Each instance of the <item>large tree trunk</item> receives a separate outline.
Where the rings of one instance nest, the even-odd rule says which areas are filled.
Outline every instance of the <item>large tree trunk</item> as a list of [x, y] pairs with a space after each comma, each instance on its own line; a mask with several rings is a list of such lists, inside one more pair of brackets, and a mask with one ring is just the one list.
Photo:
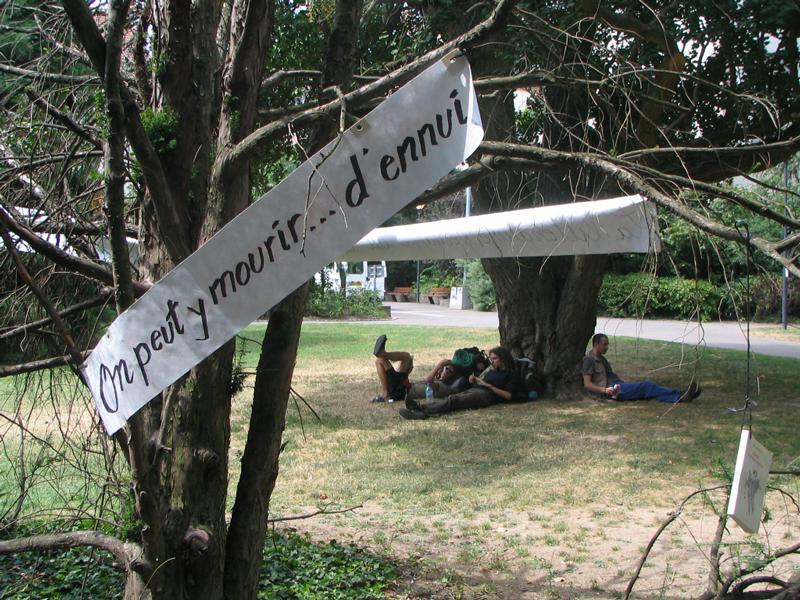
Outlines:
[[543, 378], [548, 393], [553, 394], [561, 383], [573, 388], [578, 382], [577, 365], [596, 324], [596, 299], [603, 279], [607, 257], [603, 255], [522, 259], [484, 259], [483, 263], [494, 284], [497, 296], [501, 343], [518, 356], [527, 356], [536, 362], [539, 375]]
[[[607, 264], [607, 256], [483, 259], [482, 263], [496, 290], [500, 340], [515, 356], [526, 356], [536, 362], [539, 376], [550, 396], [563, 385], [573, 391], [580, 382], [577, 365], [595, 328], [597, 298]], [[503, 173], [480, 183], [474, 190], [476, 212], [492, 212], [579, 201], [583, 198], [603, 197], [608, 182], [584, 173], [567, 179], [560, 173], [541, 173], [534, 178], [520, 174]], [[561, 118], [544, 129], [547, 146], [562, 147], [577, 151], [585, 150], [582, 129], [586, 125], [573, 116], [582, 100], [579, 92], [571, 88], [569, 92], [548, 92], [548, 101]], [[509, 94], [484, 99], [479, 102], [487, 140], [515, 141], [516, 132], [513, 96]], [[499, 59], [494, 53], [478, 53], [473, 63], [477, 73], [497, 72]]]

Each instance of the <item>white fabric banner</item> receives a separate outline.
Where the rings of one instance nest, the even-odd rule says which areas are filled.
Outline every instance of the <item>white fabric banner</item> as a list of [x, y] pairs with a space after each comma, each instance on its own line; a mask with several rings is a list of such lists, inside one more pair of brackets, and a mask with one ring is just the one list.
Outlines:
[[235, 218], [204, 245], [174, 269], [114, 321], [81, 368], [108, 433], [113, 435], [137, 410], [358, 241], [364, 235], [442, 178], [474, 151], [482, 139], [483, 131], [467, 59], [454, 55], [437, 62], [386, 99], [368, 115], [296, 169], [276, 187]]
[[596, 254], [660, 251], [656, 206], [639, 195], [611, 199], [541, 207], [419, 224], [374, 229], [339, 259], [348, 261], [379, 260], [418, 260]]

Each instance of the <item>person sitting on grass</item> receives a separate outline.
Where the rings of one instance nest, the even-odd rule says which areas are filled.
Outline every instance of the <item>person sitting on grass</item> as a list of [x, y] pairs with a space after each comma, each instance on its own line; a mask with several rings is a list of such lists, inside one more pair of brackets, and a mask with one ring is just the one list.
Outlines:
[[436, 397], [441, 398], [464, 390], [470, 386], [468, 378], [471, 374], [483, 371], [487, 366], [484, 360], [473, 359], [471, 354], [462, 350], [457, 350], [451, 359], [441, 359], [434, 367], [424, 380], [412, 383], [408, 391], [406, 398], [416, 399], [425, 397], [426, 389], [429, 384], [432, 388]]
[[465, 390], [429, 400], [421, 398], [418, 400], [410, 394], [406, 399], [406, 408], [401, 408], [399, 412], [404, 419], [424, 419], [433, 414], [442, 414], [457, 410], [484, 408], [500, 402], [509, 402], [512, 398], [514, 389], [514, 360], [510, 352], [506, 348], [499, 346], [490, 350], [488, 354], [490, 366], [477, 376], [473, 374], [469, 376], [470, 387]]
[[[382, 335], [377, 338], [373, 352], [376, 358], [375, 363], [382, 392], [373, 398], [371, 402], [378, 402], [402, 400], [409, 394], [413, 397], [420, 397], [425, 395], [425, 389], [428, 384], [432, 385], [437, 396], [442, 397], [462, 390], [469, 385], [467, 378], [474, 367], [462, 365], [457, 362], [458, 352], [454, 355], [454, 359], [441, 359], [422, 382], [410, 383], [408, 376], [413, 369], [413, 357], [410, 353], [403, 351], [386, 352], [385, 347], [387, 339], [386, 335]], [[396, 369], [392, 363], [397, 363]]]
[[691, 382], [685, 391], [660, 386], [650, 381], [630, 382], [625, 382], [614, 373], [609, 362], [605, 357], [609, 344], [608, 336], [602, 333], [597, 333], [592, 338], [592, 348], [583, 359], [581, 366], [584, 387], [590, 395], [598, 398], [611, 399], [622, 401], [630, 400], [651, 399], [668, 403], [689, 402], [698, 397], [702, 390], [695, 382]]
[[[372, 399], [372, 402], [393, 402], [405, 399], [407, 389], [411, 386], [408, 376], [413, 369], [413, 357], [410, 353], [402, 351], [387, 352], [385, 348], [387, 335], [380, 335], [376, 340], [373, 352], [378, 376], [382, 391]], [[392, 363], [396, 363], [396, 368]]]

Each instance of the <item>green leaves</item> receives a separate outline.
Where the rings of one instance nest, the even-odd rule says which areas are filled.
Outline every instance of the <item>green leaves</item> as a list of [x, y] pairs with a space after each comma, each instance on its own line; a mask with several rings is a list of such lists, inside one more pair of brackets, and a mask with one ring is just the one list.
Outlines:
[[141, 115], [142, 124], [155, 150], [162, 158], [170, 155], [177, 148], [177, 140], [178, 118], [174, 111], [169, 106], [159, 110], [149, 108], [145, 109]]
[[680, 318], [694, 318], [699, 314], [703, 321], [718, 317], [725, 293], [707, 281], [685, 279], [674, 277], [661, 277], [655, 278], [648, 274], [637, 273], [626, 275], [606, 275], [598, 299], [598, 310], [613, 316], [622, 317], [627, 316], [640, 317], [645, 315]]
[[[261, 570], [258, 598], [274, 600], [373, 600], [385, 597], [383, 593], [398, 575], [396, 567], [385, 558], [371, 553], [352, 544], [342, 544], [334, 540], [327, 543], [312, 542], [309, 538], [290, 531], [277, 534], [268, 539], [264, 549], [264, 562]], [[32, 598], [46, 598], [50, 600], [77, 600], [81, 598], [102, 598], [108, 600], [122, 598], [124, 587], [124, 574], [112, 567], [110, 557], [104, 552], [87, 548], [74, 548], [61, 551], [0, 555], [0, 589], [3, 600], [28, 600]], [[37, 533], [31, 527], [27, 534]], [[26, 534], [18, 529], [17, 534]]]
[[291, 531], [268, 540], [264, 550], [264, 561], [261, 571], [258, 598], [274, 600], [366, 600], [384, 597], [383, 592], [398, 575], [396, 567], [384, 558], [370, 553], [352, 544], [341, 544], [334, 540], [327, 543], [314, 543], [306, 536], [301, 536]]

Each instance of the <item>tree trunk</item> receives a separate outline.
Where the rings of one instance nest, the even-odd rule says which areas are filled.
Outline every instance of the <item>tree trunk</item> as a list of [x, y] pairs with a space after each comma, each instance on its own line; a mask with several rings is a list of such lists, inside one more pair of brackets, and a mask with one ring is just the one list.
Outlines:
[[[565, 383], [573, 392], [580, 382], [577, 366], [596, 325], [596, 302], [607, 264], [607, 256], [595, 256], [483, 259], [482, 263], [495, 288], [499, 321], [500, 342], [518, 356], [526, 356], [536, 362], [538, 374], [550, 396]], [[532, 178], [519, 174], [503, 173], [480, 183], [474, 190], [476, 213], [482, 213], [572, 202], [580, 198], [596, 198], [606, 185], [585, 172], [569, 180], [545, 173]], [[512, 141], [516, 139], [515, 116], [512, 93], [481, 100], [480, 107], [487, 140]], [[557, 97], [549, 97], [547, 101], [563, 110], [559, 114], [577, 130], [581, 125], [579, 120], [570, 118], [571, 105], [577, 102], [574, 95], [558, 93]], [[554, 124], [545, 135], [550, 144], [572, 146], [580, 137], [574, 133], [566, 135], [559, 124]], [[490, 53], [480, 53], [473, 62], [476, 73], [496, 71], [498, 58]]]
[[[241, 464], [241, 473], [228, 534], [224, 597], [233, 600], [255, 600], [267, 523], [269, 502], [278, 474], [282, 435], [285, 424], [285, 415], [296, 357], [308, 288], [307, 283], [286, 298], [271, 311], [257, 371], [250, 425]], [[352, 78], [353, 62], [361, 12], [361, 0], [338, 0], [324, 60], [322, 89], [335, 85], [346, 90]], [[329, 123], [316, 128], [311, 138], [309, 155], [315, 153], [337, 134], [335, 124]]]
[[266, 531], [269, 502], [278, 474], [282, 435], [285, 425], [285, 416], [308, 288], [306, 284], [285, 299], [271, 311], [268, 327], [263, 342], [258, 366], [246, 446], [241, 461], [241, 473], [228, 534], [225, 570], [225, 597], [231, 600], [256, 598], [259, 570]]
[[596, 299], [603, 279], [607, 257], [603, 255], [520, 259], [483, 259], [483, 263], [494, 284], [497, 296], [501, 343], [518, 356], [527, 356], [536, 362], [539, 376], [544, 380], [547, 394], [553, 394], [561, 383], [573, 389], [579, 382], [577, 366], [596, 325]]

